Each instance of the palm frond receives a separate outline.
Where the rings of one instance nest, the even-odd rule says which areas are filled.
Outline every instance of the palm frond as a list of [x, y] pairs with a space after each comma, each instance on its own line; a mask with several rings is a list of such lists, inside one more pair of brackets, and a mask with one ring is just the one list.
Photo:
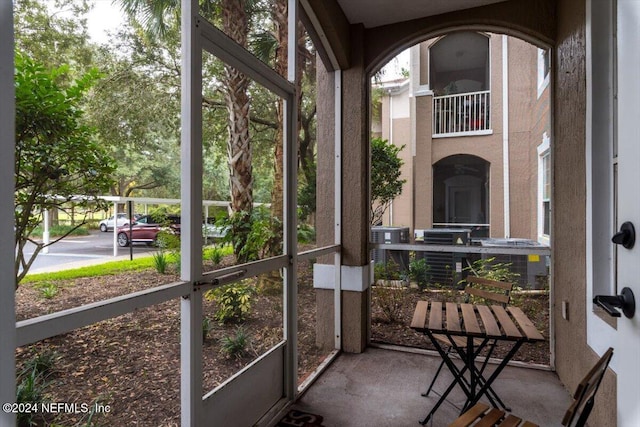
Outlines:
[[249, 43], [251, 52], [257, 57], [261, 60], [266, 63], [270, 63], [273, 59], [275, 55], [276, 44], [276, 40], [272, 33], [266, 31], [260, 32], [253, 35]]
[[166, 34], [167, 28], [166, 17], [172, 14], [177, 15], [180, 9], [180, 0], [114, 0], [115, 3], [119, 5], [122, 11], [133, 21], [139, 24], [149, 35], [162, 37]]

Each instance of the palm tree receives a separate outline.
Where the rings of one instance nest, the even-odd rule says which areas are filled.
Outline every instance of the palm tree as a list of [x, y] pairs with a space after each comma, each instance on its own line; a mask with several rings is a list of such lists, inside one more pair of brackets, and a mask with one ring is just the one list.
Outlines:
[[[223, 80], [224, 97], [228, 114], [228, 139], [227, 146], [230, 182], [231, 209], [234, 215], [241, 215], [242, 222], [249, 222], [253, 204], [253, 178], [251, 140], [249, 131], [250, 101], [247, 91], [250, 83], [248, 77], [229, 65], [225, 65]], [[165, 33], [166, 25], [165, 16], [176, 14], [180, 6], [180, 0], [158, 0], [151, 2], [144, 0], [118, 0], [129, 17], [138, 23], [152, 35], [161, 36]], [[219, 11], [222, 18], [222, 31], [241, 46], [247, 48], [249, 26], [249, 17], [247, 12], [248, 0], [219, 0]], [[239, 237], [244, 233], [233, 249], [237, 257], [246, 240], [246, 227], [230, 231]], [[201, 13], [214, 15], [215, 9], [214, 2], [206, 2], [207, 10], [201, 10]], [[238, 225], [238, 220], [232, 222]]]
[[[228, 124], [229, 136], [227, 144], [230, 174], [231, 208], [234, 213], [241, 213], [248, 218], [252, 210], [253, 202], [253, 182], [251, 141], [249, 131], [250, 101], [247, 92], [250, 81], [245, 75], [229, 65], [225, 65], [225, 72], [224, 83], [226, 104], [229, 115]], [[249, 23], [245, 0], [221, 0], [222, 11], [223, 31], [237, 43], [246, 48], [249, 29]]]

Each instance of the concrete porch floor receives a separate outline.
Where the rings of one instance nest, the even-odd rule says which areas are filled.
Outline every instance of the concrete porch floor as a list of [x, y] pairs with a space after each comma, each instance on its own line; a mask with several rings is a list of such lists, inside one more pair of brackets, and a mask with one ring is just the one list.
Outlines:
[[[293, 408], [323, 416], [323, 426], [330, 427], [386, 427], [419, 426], [418, 421], [423, 419], [440, 397], [432, 392], [429, 397], [422, 397], [438, 366], [441, 359], [437, 357], [378, 348], [368, 348], [363, 354], [341, 354], [295, 404]], [[554, 372], [507, 366], [494, 383], [494, 389], [514, 414], [545, 427], [558, 426], [572, 399]], [[438, 410], [432, 423], [427, 424], [436, 427], [445, 426], [457, 417], [460, 411], [446, 401]], [[433, 390], [444, 391], [453, 378], [445, 366]], [[463, 393], [456, 387], [447, 400], [459, 407], [464, 403]]]

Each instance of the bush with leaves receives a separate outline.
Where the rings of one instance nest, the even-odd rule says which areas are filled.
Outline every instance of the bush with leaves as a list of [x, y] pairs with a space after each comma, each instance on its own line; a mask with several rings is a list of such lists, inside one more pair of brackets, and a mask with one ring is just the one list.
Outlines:
[[222, 341], [222, 352], [229, 356], [238, 359], [242, 358], [247, 352], [247, 347], [249, 343], [249, 337], [243, 327], [239, 326], [236, 330], [235, 335], [231, 336], [224, 337]]
[[393, 259], [389, 259], [388, 263], [378, 263], [374, 264], [374, 281], [376, 282], [379, 280], [398, 280], [402, 278], [402, 274], [398, 265]]
[[520, 274], [512, 271], [512, 263], [505, 263], [495, 262], [495, 257], [490, 257], [492, 258], [479, 259], [473, 262], [462, 270], [465, 271], [472, 275], [498, 281], [502, 281], [510, 283], [515, 283], [520, 276]]
[[166, 270], [168, 265], [168, 262], [167, 255], [163, 249], [160, 250], [153, 254], [153, 263], [156, 270], [159, 274], [166, 274]]
[[[96, 140], [94, 131], [83, 123], [84, 115], [82, 107], [86, 93], [99, 76], [97, 69], [75, 79], [70, 78], [73, 74], [67, 65], [49, 71], [25, 54], [17, 52], [15, 58], [15, 94], [16, 98], [15, 149], [15, 242], [16, 252], [15, 263], [16, 285], [26, 275], [34, 260], [43, 248], [60, 240], [64, 235], [47, 244], [30, 238], [34, 229], [43, 222], [43, 211], [56, 209], [67, 211], [72, 200], [74, 209], [84, 211], [86, 216], [75, 225], [79, 227], [83, 225], [89, 213], [108, 209], [108, 203], [98, 197], [109, 192], [112, 185], [111, 175], [115, 169], [114, 161]], [[28, 241], [36, 246], [33, 251], [24, 251]]]
[[298, 225], [297, 234], [297, 238], [299, 243], [311, 243], [315, 242], [316, 236], [315, 228], [311, 225], [302, 223]]
[[212, 329], [211, 321], [209, 317], [205, 316], [203, 317], [202, 326], [202, 331], [203, 343], [207, 339]]
[[394, 199], [401, 194], [405, 179], [400, 179], [401, 173], [401, 168], [404, 163], [399, 156], [399, 152], [404, 148], [404, 145], [399, 147], [381, 138], [373, 138], [371, 141], [371, 200], [370, 211], [371, 225], [377, 225], [382, 223], [382, 216]]
[[[23, 403], [32, 405], [46, 402], [45, 391], [50, 382], [46, 379], [54, 372], [55, 364], [59, 357], [56, 352], [47, 350], [37, 354], [32, 358], [26, 361], [19, 372], [16, 391], [16, 402], [19, 404]], [[36, 412], [19, 412], [17, 415], [17, 427], [39, 425], [42, 415]]]
[[[45, 389], [48, 383], [43, 375], [35, 369], [26, 373], [19, 378], [16, 391], [16, 400], [19, 409], [22, 404], [33, 405], [39, 405], [45, 402]], [[43, 415], [34, 412], [18, 412], [17, 417], [17, 425], [18, 427], [39, 425], [37, 419]]]
[[230, 321], [240, 321], [245, 319], [250, 312], [251, 306], [251, 300], [254, 293], [254, 288], [248, 284], [238, 283], [232, 283], [206, 292], [205, 297], [209, 300], [216, 302], [218, 307], [213, 317], [222, 324]]
[[387, 286], [374, 286], [373, 298], [374, 304], [378, 306], [382, 314], [384, 321], [388, 323], [395, 323], [402, 320], [402, 309], [405, 302], [404, 297], [405, 287], [400, 288]]
[[221, 219], [216, 222], [217, 226], [229, 230], [221, 240], [222, 243], [230, 243], [234, 249], [234, 253], [238, 262], [241, 263], [253, 261], [263, 258], [268, 254], [277, 253], [281, 250], [282, 242], [276, 230], [282, 229], [282, 222], [277, 218], [272, 217], [269, 210], [263, 206], [252, 209], [252, 213], [242, 212], [233, 213], [230, 217]]
[[58, 285], [52, 282], [45, 281], [37, 284], [33, 287], [36, 287], [40, 293], [41, 296], [46, 299], [51, 299], [55, 297], [59, 291]]
[[409, 275], [410, 279], [416, 282], [420, 290], [424, 290], [427, 286], [429, 282], [430, 278], [429, 271], [430, 271], [430, 267], [427, 263], [425, 258], [417, 259], [415, 258], [410, 261], [409, 268]]

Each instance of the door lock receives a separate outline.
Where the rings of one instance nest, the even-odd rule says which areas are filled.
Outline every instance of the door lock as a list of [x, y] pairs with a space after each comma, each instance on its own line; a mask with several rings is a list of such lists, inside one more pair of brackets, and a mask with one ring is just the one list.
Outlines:
[[613, 317], [621, 317], [620, 313], [616, 308], [622, 309], [622, 313], [628, 318], [633, 318], [635, 313], [635, 302], [634, 295], [631, 289], [625, 286], [622, 290], [620, 295], [614, 296], [607, 296], [599, 295], [594, 297], [593, 302], [604, 310]]
[[623, 223], [619, 230], [612, 238], [612, 242], [616, 244], [622, 245], [625, 249], [632, 249], [635, 243], [635, 229], [632, 223], [627, 221]]

